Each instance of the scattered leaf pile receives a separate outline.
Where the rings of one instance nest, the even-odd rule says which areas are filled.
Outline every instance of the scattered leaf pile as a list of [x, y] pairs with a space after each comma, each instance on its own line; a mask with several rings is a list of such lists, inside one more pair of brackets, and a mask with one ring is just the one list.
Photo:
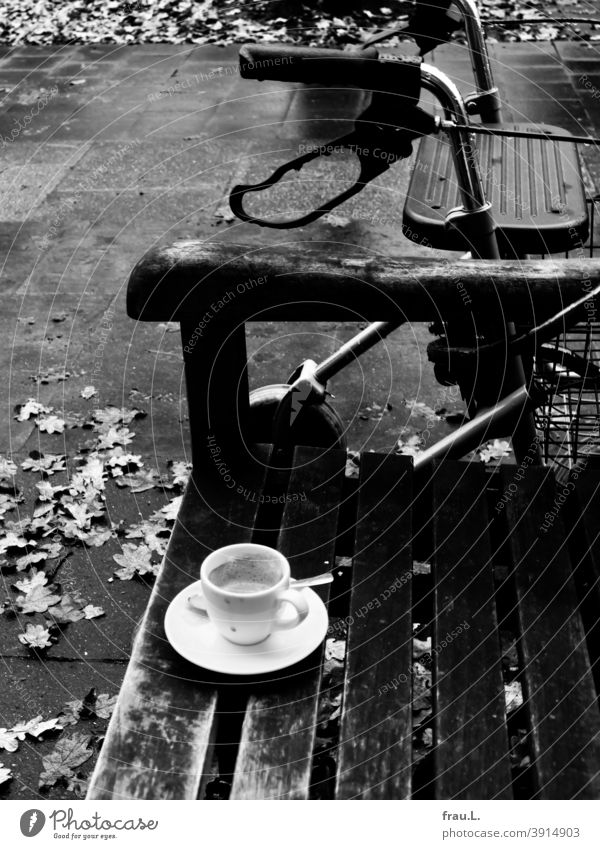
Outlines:
[[[34, 451], [20, 465], [21, 470], [39, 476], [35, 486], [35, 502], [31, 515], [25, 515], [18, 509], [25, 499], [17, 484], [17, 465], [11, 458], [0, 456], [0, 567], [3, 575], [14, 575], [5, 582], [13, 594], [0, 609], [0, 613], [15, 617], [24, 629], [17, 637], [21, 644], [36, 652], [49, 648], [59, 638], [61, 629], [72, 623], [104, 616], [104, 608], [77, 594], [63, 593], [56, 576], [61, 565], [77, 547], [98, 548], [114, 538], [123, 539], [122, 552], [114, 555], [116, 578], [128, 581], [137, 576], [155, 576], [182, 496], [178, 494], [147, 519], [126, 527], [112, 525], [106, 510], [105, 488], [108, 481], [135, 494], [154, 488], [180, 493], [186, 483], [190, 468], [188, 464], [176, 461], [168, 464], [169, 474], [161, 475], [158, 471], [145, 467], [140, 455], [128, 450], [135, 434], [130, 428], [135, 420], [146, 416], [143, 410], [109, 406], [92, 410], [84, 415], [62, 414], [31, 397], [15, 408], [15, 418], [21, 422], [32, 420], [41, 432], [60, 434], [67, 428], [83, 428], [92, 433], [84, 448], [68, 462], [64, 455]], [[97, 393], [92, 385], [81, 391], [83, 397], [90, 399]], [[34, 621], [23, 624], [22, 616], [31, 616]], [[10, 518], [18, 510], [18, 518]]]
[[[52, 736], [61, 735], [52, 751], [42, 758], [43, 769], [39, 778], [39, 785], [41, 789], [53, 786], [60, 782], [66, 783], [68, 790], [81, 797], [85, 794], [87, 781], [79, 768], [90, 759], [101, 743], [101, 739], [94, 734], [78, 731], [70, 734], [60, 734], [65, 728], [76, 725], [82, 720], [96, 719], [109, 720], [117, 699], [117, 695], [98, 694], [94, 687], [83, 699], [67, 702], [56, 717], [46, 720], [40, 715], [26, 721], [17, 723], [10, 729], [0, 728], [0, 749], [12, 754], [18, 751], [20, 743], [29, 738], [38, 741], [43, 740], [49, 732]], [[12, 771], [0, 764], [0, 786], [13, 778]]]
[[[291, 0], [255, 0], [251, 3], [229, 0], [135, 0], [126, 3], [121, 0], [93, 0], [85, 3], [80, 0], [5, 0], [0, 28], [0, 41], [11, 44], [115, 43], [122, 44], [154, 42], [210, 44], [227, 44], [244, 41], [274, 41], [333, 46], [360, 43], [377, 31], [405, 21], [413, 4], [407, 0], [389, 0], [383, 3], [370, 0], [361, 3], [338, 0], [314, 0], [310, 4]], [[488, 26], [489, 40], [528, 41], [560, 38], [598, 40], [600, 36], [594, 26], [561, 23], [555, 19], [563, 17], [590, 17], [593, 3], [577, 4], [575, 0], [549, 0], [484, 0], [480, 5], [484, 21], [495, 19], [517, 23], [516, 27]], [[525, 18], [548, 18], [549, 22], [539, 25], [518, 22]]]

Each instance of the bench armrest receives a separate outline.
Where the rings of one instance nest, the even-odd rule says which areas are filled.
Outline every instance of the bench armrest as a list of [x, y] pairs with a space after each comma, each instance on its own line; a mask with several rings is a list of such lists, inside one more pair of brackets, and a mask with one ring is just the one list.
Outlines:
[[508, 261], [480, 260], [401, 260], [333, 250], [331, 244], [313, 246], [256, 247], [187, 241], [151, 250], [136, 264], [129, 281], [127, 300], [128, 316], [141, 321], [182, 321], [209, 313], [212, 319], [225, 318], [229, 321], [268, 320], [380, 320], [398, 310], [407, 320], [428, 321], [440, 314], [464, 314], [465, 308], [489, 310], [494, 303], [521, 322], [552, 313], [579, 298], [600, 281], [600, 260], [589, 259]]

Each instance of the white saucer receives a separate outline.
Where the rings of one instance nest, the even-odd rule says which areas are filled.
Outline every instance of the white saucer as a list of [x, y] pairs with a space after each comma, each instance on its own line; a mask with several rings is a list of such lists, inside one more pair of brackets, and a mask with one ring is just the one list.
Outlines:
[[261, 643], [249, 646], [236, 645], [223, 638], [210, 622], [188, 605], [187, 598], [200, 588], [202, 582], [198, 581], [183, 589], [171, 602], [165, 616], [165, 630], [167, 638], [174, 649], [187, 660], [208, 670], [235, 675], [257, 675], [276, 671], [291, 666], [309, 655], [324, 640], [328, 626], [328, 616], [325, 606], [319, 596], [308, 587], [303, 590], [309, 605], [309, 614], [301, 624], [289, 630], [277, 630]]

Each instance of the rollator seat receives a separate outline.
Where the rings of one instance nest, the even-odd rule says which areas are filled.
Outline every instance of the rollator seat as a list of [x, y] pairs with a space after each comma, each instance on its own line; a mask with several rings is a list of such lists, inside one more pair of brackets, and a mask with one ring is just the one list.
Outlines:
[[[588, 214], [577, 148], [573, 143], [534, 139], [497, 137], [477, 135], [476, 142], [486, 195], [491, 202], [501, 253], [506, 256], [557, 253], [583, 246], [588, 237]], [[428, 136], [421, 140], [412, 174], [404, 210], [403, 231], [408, 238], [444, 250], [470, 250], [471, 246], [455, 228], [448, 228], [445, 223], [447, 212], [461, 204], [450, 146], [445, 136], [437, 137]], [[548, 125], [511, 123], [489, 126], [504, 129], [567, 134], [564, 130]]]

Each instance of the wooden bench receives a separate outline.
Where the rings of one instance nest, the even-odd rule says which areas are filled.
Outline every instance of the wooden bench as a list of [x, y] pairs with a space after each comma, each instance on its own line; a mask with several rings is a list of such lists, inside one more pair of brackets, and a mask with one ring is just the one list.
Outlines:
[[[310, 274], [282, 277], [277, 254], [190, 245], [151, 254], [133, 271], [128, 308], [135, 319], [181, 321], [195, 467], [144, 619], [138, 633], [120, 696], [91, 783], [88, 798], [190, 799], [221, 794], [240, 799], [372, 798], [393, 799], [600, 798], [600, 733], [598, 656], [600, 476], [591, 470], [581, 474], [551, 523], [547, 518], [558, 496], [552, 471], [531, 467], [523, 477], [510, 465], [491, 475], [479, 464], [446, 460], [426, 479], [414, 479], [410, 458], [365, 452], [360, 459], [359, 479], [345, 476], [346, 454], [297, 446], [290, 467], [269, 468], [245, 455], [237, 424], [243, 424], [246, 399], [244, 323], [263, 309], [280, 318], [350, 316], [361, 298], [371, 318], [386, 304], [416, 319], [435, 308], [457, 306], [440, 280], [453, 271], [422, 263], [403, 270], [333, 261], [324, 254], [311, 267], [321, 281], [320, 299]], [[202, 670], [179, 657], [165, 639], [163, 620], [171, 599], [198, 576], [202, 559], [217, 546], [248, 539], [276, 546], [289, 558], [294, 577], [310, 576], [336, 564], [336, 582], [319, 593], [329, 603], [331, 639], [344, 638], [343, 697], [338, 717], [330, 720], [324, 744], [318, 719], [330, 685], [324, 645], [295, 667], [256, 681], [236, 680]], [[527, 310], [527, 295], [543, 284], [539, 264], [529, 265], [518, 289], [516, 265], [487, 263], [480, 287], [506, 306]], [[432, 713], [413, 729], [413, 637], [432, 641], [420, 664], [431, 671]], [[267, 280], [207, 322], [199, 344], [188, 345], [193, 330], [219, 293], [259, 276]], [[555, 304], [582, 280], [577, 263], [549, 264], [548, 302]], [[249, 496], [235, 495], [216, 472], [205, 441], [217, 433], [235, 480]], [[471, 264], [458, 264], [468, 287], [480, 298]], [[507, 686], [519, 706], [506, 713]], [[272, 501], [272, 497], [301, 492], [306, 498]], [[326, 275], [335, 276], [335, 286], [325, 286]], [[587, 263], [586, 275], [598, 272]]]

